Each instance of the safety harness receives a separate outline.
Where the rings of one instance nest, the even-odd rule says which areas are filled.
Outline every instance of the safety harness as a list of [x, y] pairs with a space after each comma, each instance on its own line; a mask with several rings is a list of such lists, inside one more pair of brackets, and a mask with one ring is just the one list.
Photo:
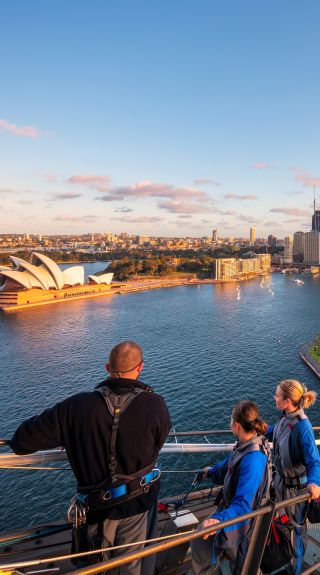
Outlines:
[[273, 440], [274, 446], [274, 462], [276, 470], [281, 478], [286, 488], [303, 489], [307, 486], [306, 466], [302, 463], [293, 464], [290, 454], [290, 437], [292, 432], [295, 427], [302, 419], [306, 419], [307, 417], [302, 409], [300, 409], [291, 417], [282, 415], [275, 427]]
[[117, 473], [118, 460], [117, 457], [117, 438], [120, 417], [134, 400], [143, 392], [153, 392], [151, 387], [140, 388], [136, 386], [127, 393], [120, 395], [114, 394], [108, 385], [104, 385], [95, 390], [103, 397], [109, 412], [113, 418], [108, 456], [108, 464], [110, 475], [110, 487], [106, 488], [98, 488], [90, 491], [77, 493], [72, 499], [67, 514], [67, 519], [75, 527], [86, 525], [87, 517], [89, 512], [101, 511], [117, 504], [123, 503], [149, 491], [151, 484], [160, 479], [160, 469], [156, 467], [154, 462], [146, 467], [131, 474], [121, 474]]
[[243, 444], [237, 443], [234, 452], [229, 461], [228, 466], [228, 472], [224, 480], [223, 493], [223, 498], [221, 504], [221, 508], [227, 507], [231, 502], [234, 495], [235, 487], [238, 481], [238, 476], [240, 468], [240, 461], [248, 454], [255, 451], [259, 451], [268, 457], [264, 475], [257, 493], [254, 507], [261, 505], [261, 500], [269, 497], [269, 493], [272, 477], [271, 454], [269, 443], [264, 436], [260, 435]]
[[[238, 442], [235, 447], [233, 455], [229, 458], [227, 475], [225, 477], [221, 497], [221, 502], [219, 502], [216, 512], [226, 509], [230, 504], [235, 494], [238, 482], [241, 462], [246, 455], [253, 452], [262, 452], [267, 458], [265, 470], [252, 505], [252, 509], [255, 510], [269, 498], [269, 494], [272, 475], [271, 454], [270, 447], [264, 436], [260, 435], [242, 444]], [[212, 543], [212, 564], [219, 563], [224, 556], [235, 561], [237, 567], [234, 573], [240, 573], [240, 566], [242, 566], [247, 549], [253, 530], [255, 524], [254, 520], [248, 520], [217, 532]]]

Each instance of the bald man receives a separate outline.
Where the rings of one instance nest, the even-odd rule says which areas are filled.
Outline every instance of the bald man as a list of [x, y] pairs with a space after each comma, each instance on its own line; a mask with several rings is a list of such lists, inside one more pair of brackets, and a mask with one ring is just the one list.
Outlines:
[[[74, 531], [73, 550], [78, 551], [117, 545], [146, 539], [147, 519], [148, 512], [155, 505], [159, 488], [159, 472], [155, 469], [156, 459], [171, 427], [170, 417], [164, 399], [139, 380], [143, 365], [142, 349], [134, 341], [123, 341], [111, 350], [106, 368], [110, 376], [90, 392], [83, 392], [73, 396], [21, 424], [9, 443], [16, 454], [23, 454], [63, 446], [66, 451], [77, 482], [78, 495], [71, 510], [71, 515], [85, 507], [86, 513], [82, 526]], [[140, 560], [112, 572], [121, 575], [141, 575]], [[99, 560], [106, 560], [109, 555], [101, 554]], [[98, 562], [97, 556], [92, 556], [91, 563]], [[121, 551], [114, 551], [112, 557], [120, 555]], [[135, 545], [134, 550], [140, 549]]]

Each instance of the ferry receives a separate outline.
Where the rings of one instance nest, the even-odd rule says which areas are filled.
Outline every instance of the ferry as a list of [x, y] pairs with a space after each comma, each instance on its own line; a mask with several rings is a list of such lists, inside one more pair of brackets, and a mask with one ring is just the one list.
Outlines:
[[[51, 521], [45, 524], [27, 529], [0, 534], [0, 575], [39, 575], [56, 573], [61, 574], [92, 575], [110, 570], [130, 562], [138, 557], [142, 559], [142, 575], [192, 575], [191, 564], [190, 541], [213, 531], [213, 527], [199, 530], [199, 524], [215, 510], [217, 496], [222, 487], [201, 483], [202, 473], [197, 470], [190, 470], [190, 487], [187, 493], [162, 499], [158, 505], [158, 527], [156, 536], [151, 538], [143, 551], [135, 552], [133, 543], [125, 547], [123, 556], [102, 562], [95, 562], [87, 567], [76, 569], [73, 562], [76, 556], [71, 551], [72, 524], [65, 522]], [[210, 438], [216, 435], [231, 434], [230, 430], [221, 430], [171, 432], [169, 440], [162, 448], [161, 454], [215, 453], [231, 451], [235, 445], [231, 442], [211, 443]], [[275, 511], [288, 505], [289, 500], [275, 504], [268, 501], [263, 507], [242, 517], [247, 519], [255, 518], [255, 524], [245, 562], [240, 575], [257, 575], [261, 572], [259, 568], [268, 534]], [[24, 456], [18, 456], [8, 452], [0, 455], [0, 466], [3, 470], [18, 468], [40, 469], [50, 464], [67, 460], [65, 452], [60, 450], [51, 450]], [[308, 534], [309, 542], [302, 574], [320, 573], [320, 524], [308, 525]], [[179, 442], [181, 437], [204, 437], [205, 443], [193, 443]], [[151, 571], [147, 558], [156, 554], [155, 569]], [[232, 520], [219, 524], [215, 530], [239, 521], [238, 517]], [[308, 499], [306, 494], [290, 500], [290, 504]], [[90, 551], [91, 556], [98, 556], [101, 550]], [[5, 448], [6, 440], [0, 440], [0, 444]], [[317, 435], [320, 430], [320, 426], [314, 428]], [[316, 444], [320, 445], [320, 438], [316, 437]], [[230, 573], [226, 564], [225, 574]]]

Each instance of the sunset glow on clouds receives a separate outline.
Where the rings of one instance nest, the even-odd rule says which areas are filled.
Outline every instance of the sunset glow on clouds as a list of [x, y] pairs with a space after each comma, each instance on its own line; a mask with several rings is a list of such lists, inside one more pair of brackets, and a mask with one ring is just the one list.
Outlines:
[[295, 181], [300, 182], [305, 186], [310, 187], [320, 187], [320, 177], [317, 177], [310, 174], [301, 168], [297, 167], [293, 167], [292, 170], [295, 174]]
[[[121, 232], [161, 235], [211, 235], [213, 228], [219, 228], [220, 235], [248, 236], [250, 224], [257, 227], [257, 237], [265, 237], [274, 231], [279, 238], [295, 232], [297, 228], [310, 229], [314, 186], [319, 207], [320, 173], [318, 148], [320, 79], [314, 72], [318, 65], [317, 26], [320, 16], [320, 4], [311, 0], [302, 12], [299, 4], [290, 2], [290, 28], [287, 24], [289, 1], [260, 3], [233, 3], [232, 10], [226, 4], [204, 0], [200, 5], [194, 0], [184, 4], [184, 10], [175, 1], [168, 6], [142, 0], [138, 10], [127, 0], [118, 3], [78, 0], [77, 10], [67, 1], [62, 14], [54, 5], [28, 0], [28, 9], [17, 12], [14, 2], [3, 2], [2, 14], [5, 30], [0, 37], [0, 49], [5, 56], [0, 62], [2, 80], [0, 132], [0, 189], [1, 211], [7, 215], [0, 222], [0, 232], [34, 233]], [[292, 30], [300, 30], [299, 43]], [[259, 40], [253, 43], [253, 30]]]
[[2, 119], [0, 119], [0, 130], [6, 131], [17, 136], [34, 139], [40, 137], [41, 133], [39, 129], [33, 126], [17, 126], [17, 125]]

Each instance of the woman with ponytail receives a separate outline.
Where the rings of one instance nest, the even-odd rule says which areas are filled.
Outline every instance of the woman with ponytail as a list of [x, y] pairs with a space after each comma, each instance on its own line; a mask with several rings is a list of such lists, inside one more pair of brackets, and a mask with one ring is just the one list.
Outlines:
[[[268, 496], [271, 473], [271, 459], [269, 445], [263, 435], [268, 427], [260, 416], [257, 405], [251, 401], [240, 401], [233, 409], [231, 417], [231, 429], [237, 441], [234, 451], [223, 461], [213, 466], [204, 468], [205, 476], [211, 478], [214, 483], [223, 484], [223, 491], [222, 500], [216, 511], [199, 526], [205, 528], [223, 521], [229, 520], [250, 512], [258, 507], [261, 503], [262, 498]], [[192, 562], [195, 575], [205, 575], [209, 573], [222, 574], [220, 564], [223, 556], [228, 558], [232, 575], [240, 574], [250, 539], [253, 525], [253, 521], [245, 521], [220, 530], [212, 536], [208, 536], [204, 539], [198, 539], [192, 542]]]
[[[275, 426], [268, 428], [267, 437], [273, 441], [273, 455], [275, 470], [274, 483], [275, 495], [277, 501], [291, 498], [303, 493], [309, 493], [312, 499], [320, 497], [320, 459], [311, 424], [304, 411], [315, 403], [317, 395], [314, 391], [308, 391], [305, 385], [296, 380], [284, 380], [278, 386], [274, 397], [277, 409], [282, 411], [280, 417]], [[306, 525], [307, 503], [303, 502], [282, 511], [288, 515], [293, 527], [292, 531], [293, 557], [291, 564], [286, 573], [301, 574], [303, 559], [307, 544], [307, 529]]]

